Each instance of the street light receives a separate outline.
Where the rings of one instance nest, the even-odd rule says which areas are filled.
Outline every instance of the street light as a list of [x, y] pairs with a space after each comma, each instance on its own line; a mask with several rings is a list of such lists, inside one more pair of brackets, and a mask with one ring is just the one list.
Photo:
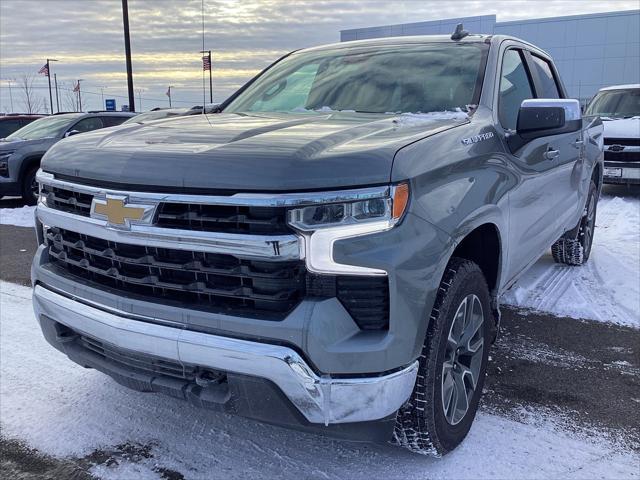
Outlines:
[[131, 51], [129, 29], [128, 0], [122, 0], [123, 24], [124, 31], [125, 53], [126, 58], [127, 80], [129, 104], [129, 111], [135, 112], [135, 104], [133, 82], [132, 70]]
[[6, 81], [8, 85], [9, 90], [10, 102], [11, 113], [13, 113], [14, 109], [12, 96], [11, 83], [13, 80], [15, 83], [15, 79], [4, 79], [4, 81]]

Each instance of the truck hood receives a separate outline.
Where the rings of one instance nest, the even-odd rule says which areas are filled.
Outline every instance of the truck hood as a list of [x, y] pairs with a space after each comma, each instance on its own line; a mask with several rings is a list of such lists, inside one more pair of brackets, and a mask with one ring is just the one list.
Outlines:
[[634, 118], [607, 120], [603, 121], [604, 127], [604, 138], [640, 138], [640, 117], [632, 117]]
[[127, 125], [74, 136], [57, 143], [44, 157], [42, 166], [45, 171], [99, 184], [111, 184], [126, 188], [157, 187], [185, 190], [279, 191], [306, 190], [389, 183], [394, 155], [398, 149], [417, 140], [468, 122], [466, 114], [459, 112], [447, 112], [418, 115], [384, 115], [341, 112], [317, 113], [219, 114], [182, 117], [148, 123]]
[[46, 138], [31, 140], [0, 140], [0, 153], [8, 151], [14, 151], [28, 147], [32, 147], [35, 148], [40, 147], [44, 150], [57, 141], [57, 138], [50, 137]]

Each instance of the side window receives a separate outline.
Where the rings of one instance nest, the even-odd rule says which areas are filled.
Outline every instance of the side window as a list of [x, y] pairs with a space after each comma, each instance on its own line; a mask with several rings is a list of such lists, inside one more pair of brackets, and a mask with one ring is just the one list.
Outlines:
[[119, 116], [103, 116], [105, 117], [101, 117], [104, 127], [110, 127], [119, 125], [125, 121], [129, 117]]
[[17, 119], [13, 120], [6, 120], [0, 122], [0, 138], [4, 138], [17, 130], [22, 127], [20, 120]]
[[537, 93], [539, 98], [544, 98], [555, 99], [560, 98], [560, 91], [553, 74], [549, 62], [535, 55], [531, 55], [533, 62], [533, 67], [537, 72], [540, 83], [541, 91]]
[[103, 128], [103, 123], [99, 117], [92, 117], [86, 118], [81, 120], [74, 125], [70, 130], [76, 130], [80, 132], [86, 132], [98, 129]]
[[522, 101], [526, 99], [534, 98], [533, 90], [530, 79], [523, 60], [522, 53], [518, 50], [510, 49], [505, 52], [503, 60], [500, 82], [500, 87], [498, 107], [498, 114], [500, 122], [504, 128], [516, 130], [518, 112]]

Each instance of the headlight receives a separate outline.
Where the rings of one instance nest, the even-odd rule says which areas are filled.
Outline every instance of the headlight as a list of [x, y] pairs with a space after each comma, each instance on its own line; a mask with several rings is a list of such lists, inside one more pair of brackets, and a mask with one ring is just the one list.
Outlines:
[[389, 189], [389, 195], [361, 200], [313, 205], [289, 210], [289, 225], [301, 232], [305, 240], [307, 269], [315, 273], [332, 274], [386, 275], [386, 271], [368, 267], [339, 264], [333, 258], [333, 245], [337, 240], [381, 232], [391, 229], [403, 216], [409, 200], [409, 184], [400, 184]]

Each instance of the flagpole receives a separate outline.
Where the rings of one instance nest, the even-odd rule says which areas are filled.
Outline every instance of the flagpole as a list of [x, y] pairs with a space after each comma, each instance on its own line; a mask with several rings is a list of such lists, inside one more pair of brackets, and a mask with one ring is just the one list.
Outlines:
[[57, 108], [56, 110], [58, 114], [60, 112], [59, 101], [59, 95], [57, 79], [57, 74], [54, 73], [54, 82], [56, 94], [56, 101]]
[[47, 70], [48, 83], [50, 100], [50, 114], [53, 114], [52, 90], [51, 85], [51, 74], [50, 76], [51, 71], [50, 66], [50, 62], [54, 61], [54, 62], [58, 60], [54, 59], [51, 59], [47, 58], [46, 60]]
[[209, 73], [210, 93], [210, 103], [213, 103], [212, 84], [212, 55], [210, 50], [208, 54], [209, 56]]

